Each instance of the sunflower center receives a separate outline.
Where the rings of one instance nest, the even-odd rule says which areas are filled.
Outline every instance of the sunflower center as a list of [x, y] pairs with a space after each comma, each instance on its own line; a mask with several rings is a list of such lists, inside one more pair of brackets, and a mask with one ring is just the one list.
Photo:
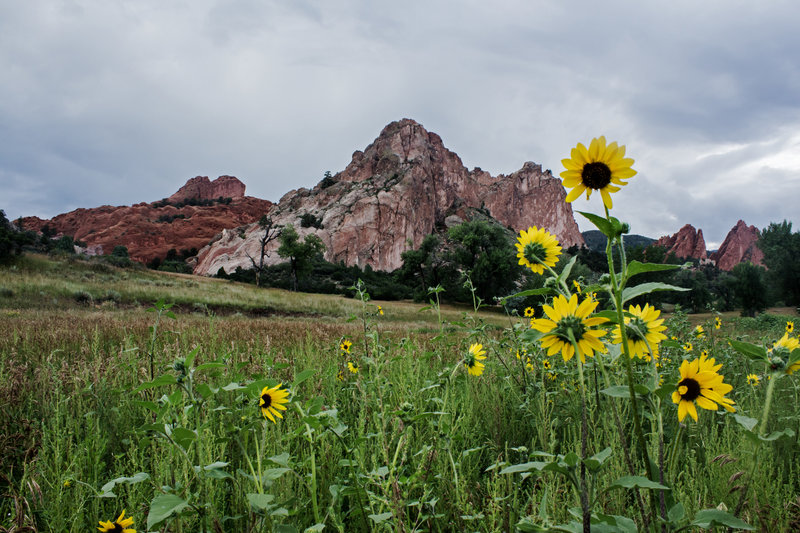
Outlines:
[[543, 262], [546, 257], [546, 250], [542, 244], [537, 242], [538, 243], [528, 243], [525, 247], [523, 252], [523, 256], [531, 263]]
[[272, 400], [271, 395], [267, 394], [265, 394], [261, 396], [263, 403], [261, 407], [265, 409], [270, 407]]
[[686, 387], [686, 391], [681, 395], [682, 399], [688, 401], [693, 401], [697, 399], [701, 394], [701, 388], [699, 383], [695, 380], [691, 378], [685, 378], [678, 384], [678, 388]]
[[115, 522], [113, 525], [113, 529], [111, 529], [105, 530], [109, 533], [121, 533], [125, 530], [124, 529], [119, 523]]
[[584, 337], [585, 327], [582, 321], [579, 317], [572, 315], [568, 315], [559, 320], [556, 329], [556, 335], [564, 341], [571, 342], [569, 334], [569, 330], [571, 330], [575, 341], [579, 341]]
[[583, 185], [589, 188], [597, 190], [603, 189], [605, 187], [610, 183], [612, 174], [610, 169], [604, 162], [592, 162], [584, 165], [581, 176]]

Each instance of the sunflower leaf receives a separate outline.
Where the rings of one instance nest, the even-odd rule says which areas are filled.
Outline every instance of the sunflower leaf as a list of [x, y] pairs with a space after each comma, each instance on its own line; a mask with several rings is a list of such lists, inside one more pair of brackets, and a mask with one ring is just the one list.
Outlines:
[[639, 488], [657, 490], [670, 490], [670, 488], [648, 479], [648, 478], [641, 476], [623, 476], [615, 481], [606, 489], [621, 488], [629, 489], [634, 488]]
[[577, 211], [595, 225], [595, 227], [603, 233], [608, 239], [614, 238], [614, 230], [613, 226], [610, 221], [605, 218], [595, 214], [579, 211]]
[[763, 346], [759, 346], [744, 342], [735, 340], [729, 340], [730, 344], [734, 349], [752, 360], [769, 362], [769, 358], [765, 349]]
[[159, 494], [151, 502], [147, 520], [147, 529], [152, 530], [156, 526], [175, 514], [178, 514], [185, 509], [189, 505], [187, 501], [174, 494]]
[[784, 436], [792, 437], [796, 434], [791, 428], [787, 428], [781, 431], [774, 431], [766, 436], [759, 436], [759, 439], [766, 442], [773, 441]]
[[131, 392], [136, 393], [147, 389], [154, 388], [166, 385], [176, 384], [177, 380], [174, 375], [169, 374], [165, 374], [149, 382], [146, 382], [141, 384], [135, 389]]
[[612, 453], [612, 449], [608, 447], [603, 450], [595, 454], [591, 457], [584, 460], [584, 463], [588, 469], [592, 472], [597, 472], [604, 462], [610, 457]]
[[296, 376], [292, 386], [293, 389], [308, 379], [315, 373], [315, 369], [308, 369], [301, 372]]
[[623, 290], [622, 301], [623, 304], [633, 298], [657, 291], [688, 291], [692, 289], [688, 288], [680, 287], [663, 283], [653, 282], [649, 283], [645, 283], [632, 287], [628, 287]]
[[690, 525], [705, 528], [709, 528], [713, 525], [726, 526], [731, 528], [747, 530], [754, 530], [755, 528], [738, 518], [724, 511], [717, 509], [707, 509], [698, 511]]
[[752, 432], [754, 427], [757, 425], [758, 421], [757, 419], [737, 414], [733, 415], [737, 423], [738, 423], [748, 431]]
[[632, 260], [628, 265], [626, 273], [627, 273], [627, 280], [636, 275], [649, 272], [672, 270], [680, 268], [680, 265], [653, 263], [642, 263], [636, 260]]
[[552, 288], [546, 287], [544, 288], [532, 289], [519, 292], [505, 297], [500, 300], [501, 305], [505, 304], [509, 300], [515, 298], [521, 298], [531, 296], [545, 295], [554, 294], [556, 291]]
[[562, 270], [558, 277], [558, 281], [566, 280], [569, 276], [572, 269], [577, 259], [577, 254], [571, 258], [571, 259], [567, 264]]
[[551, 463], [540, 461], [531, 461], [533, 462], [528, 462], [509, 466], [501, 470], [499, 474], [503, 474], [524, 473], [534, 471], [542, 471], [545, 467]]

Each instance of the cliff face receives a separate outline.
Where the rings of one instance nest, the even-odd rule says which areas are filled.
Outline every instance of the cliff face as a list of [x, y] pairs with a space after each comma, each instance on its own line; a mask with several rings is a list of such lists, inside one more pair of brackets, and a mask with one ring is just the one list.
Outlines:
[[[224, 176], [210, 183], [207, 178], [193, 178], [167, 201], [177, 202], [190, 199], [205, 200], [222, 197], [232, 198], [230, 202], [213, 202], [209, 205], [186, 205], [180, 208], [158, 202], [152, 204], [142, 203], [130, 206], [104, 206], [87, 209], [81, 208], [46, 221], [33, 216], [23, 219], [23, 228], [40, 231], [43, 226], [47, 225], [58, 233], [72, 236], [87, 243], [87, 252], [93, 255], [108, 254], [118, 245], [126, 246], [132, 259], [145, 263], [156, 257], [164, 257], [170, 248], [174, 248], [179, 251], [184, 249], [201, 248], [223, 229], [246, 225], [256, 221], [273, 207], [272, 202], [255, 198], [243, 196], [244, 185], [236, 178]], [[222, 187], [213, 186], [221, 181]], [[234, 197], [237, 190], [242, 192]]]
[[[425, 236], [444, 226], [447, 216], [461, 213], [464, 208], [481, 208], [503, 224], [518, 231], [533, 226], [545, 227], [557, 236], [565, 247], [582, 244], [583, 240], [573, 216], [571, 206], [564, 201], [566, 194], [560, 180], [534, 163], [525, 163], [522, 169], [508, 176], [493, 177], [480, 169], [467, 170], [457, 155], [445, 148], [439, 136], [426, 130], [413, 120], [406, 119], [387, 125], [377, 139], [364, 150], [355, 152], [349, 165], [340, 173], [325, 179], [312, 189], [292, 190], [269, 213], [275, 224], [293, 224], [301, 236], [314, 231], [326, 245], [325, 257], [328, 261], [392, 271], [402, 265], [401, 253], [418, 246]], [[221, 267], [230, 273], [238, 267], [251, 268], [249, 256], [258, 256], [260, 231], [257, 224], [252, 224], [242, 235], [237, 231], [225, 231], [199, 253], [194, 273], [206, 275], [215, 274]], [[280, 262], [274, 242], [266, 262]], [[318, 223], [302, 228], [300, 217], [305, 215], [307, 224], [312, 218]]]
[[731, 229], [717, 252], [712, 253], [710, 257], [720, 269], [730, 271], [738, 264], [742, 262], [750, 262], [756, 265], [763, 265], [763, 252], [758, 248], [757, 243], [760, 231], [754, 226], [748, 226], [744, 221], [739, 220], [735, 226]]
[[675, 234], [671, 236], [664, 236], [658, 239], [654, 244], [658, 246], [662, 246], [666, 248], [668, 254], [673, 251], [677, 258], [707, 259], [707, 252], [702, 230], [696, 230], [691, 224], [686, 224]]
[[207, 176], [198, 176], [187, 181], [187, 183], [167, 199], [168, 202], [175, 203], [191, 199], [204, 200], [212, 200], [220, 198], [244, 198], [246, 185], [234, 176], [223, 175], [211, 182]]

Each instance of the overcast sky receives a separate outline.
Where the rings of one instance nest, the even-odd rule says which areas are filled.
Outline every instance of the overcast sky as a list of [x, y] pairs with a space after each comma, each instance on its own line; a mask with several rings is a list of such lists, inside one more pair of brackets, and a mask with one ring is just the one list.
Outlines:
[[[193, 176], [235, 175], [247, 185], [247, 194], [275, 201], [292, 188], [314, 186], [326, 172], [344, 170], [354, 150], [363, 150], [390, 121], [411, 117], [441, 137], [469, 168], [479, 166], [495, 175], [512, 173], [530, 159], [557, 173], [573, 145], [599, 135], [626, 145], [639, 173], [614, 199], [614, 215], [631, 223], [633, 232], [654, 237], [675, 232], [687, 222], [703, 230], [709, 248], [716, 247], [739, 218], [762, 229], [771, 221], [791, 220], [800, 230], [800, 3], [795, 0], [612, 1], [426, 1], [384, 2], [373, 0], [0, 0], [0, 206], [11, 219], [29, 214], [46, 218], [78, 208], [154, 201], [170, 195]], [[574, 209], [601, 211], [599, 196], [591, 201], [577, 200]]]

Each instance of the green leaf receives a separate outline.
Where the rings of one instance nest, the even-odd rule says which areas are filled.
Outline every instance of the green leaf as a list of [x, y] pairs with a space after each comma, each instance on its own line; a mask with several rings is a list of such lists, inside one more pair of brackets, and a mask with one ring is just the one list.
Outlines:
[[273, 526], [273, 533], [298, 533], [295, 527], [291, 525], [287, 524], [277, 524]]
[[171, 430], [171, 438], [180, 446], [186, 450], [197, 437], [196, 433], [189, 429], [181, 427], [176, 427]]
[[189, 505], [187, 501], [174, 494], [159, 494], [152, 500], [147, 520], [147, 529], [150, 530], [168, 518], [183, 511]]
[[289, 453], [285, 452], [284, 453], [277, 455], [269, 457], [268, 460], [277, 465], [288, 468], [290, 467], [289, 462], [290, 457]]
[[759, 439], [767, 442], [776, 440], [784, 436], [792, 437], [796, 434], [791, 428], [787, 428], [780, 431], [775, 431], [771, 433], [767, 436], [759, 436]]
[[186, 368], [191, 368], [193, 364], [197, 354], [200, 350], [200, 346], [196, 346], [186, 357], [184, 363]]
[[507, 300], [515, 298], [522, 298], [530, 296], [546, 295], [553, 294], [556, 292], [553, 288], [546, 287], [544, 288], [532, 289], [519, 292], [505, 297], [500, 300], [501, 305], [506, 303]]
[[755, 528], [738, 518], [724, 511], [716, 509], [706, 509], [697, 512], [694, 519], [691, 523], [691, 525], [703, 528], [711, 528], [713, 525], [726, 526], [731, 528], [747, 530], [755, 530]]
[[535, 470], [537, 471], [541, 471], [550, 463], [539, 461], [533, 461], [509, 466], [501, 470], [499, 474], [508, 474], [530, 472]]
[[667, 514], [667, 518], [673, 525], [677, 525], [680, 521], [684, 519], [686, 513], [684, 507], [682, 503], [678, 502], [670, 508]]
[[623, 290], [622, 301], [623, 304], [629, 300], [642, 295], [657, 291], [679, 291], [684, 292], [692, 289], [679, 287], [663, 283], [658, 283], [654, 282], [652, 283], [645, 283], [632, 287], [628, 287]]
[[748, 431], [753, 431], [753, 428], [757, 425], [758, 421], [757, 419], [744, 416], [737, 414], [733, 414], [734, 417], [737, 423], [738, 423]]
[[270, 503], [275, 499], [273, 495], [269, 494], [247, 493], [246, 497], [251, 507], [261, 510], [266, 510], [274, 506]]
[[227, 366], [221, 362], [210, 362], [208, 363], [200, 364], [195, 368], [195, 372], [198, 372], [204, 370], [218, 368], [224, 368]]
[[630, 489], [635, 487], [638, 488], [658, 490], [670, 490], [670, 488], [641, 476], [623, 476], [612, 483], [607, 489], [620, 488]]
[[141, 384], [135, 389], [131, 392], [135, 393], [139, 392], [143, 390], [154, 388], [166, 385], [172, 385], [177, 383], [175, 376], [170, 374], [165, 374], [149, 382], [146, 382]]
[[315, 369], [308, 369], [303, 371], [296, 375], [294, 382], [292, 384], [292, 388], [296, 388], [296, 387], [309, 378], [315, 373]]
[[595, 225], [608, 239], [613, 239], [615, 235], [614, 234], [614, 230], [612, 225], [606, 218], [590, 213], [577, 211]]
[[620, 398], [630, 398], [630, 394], [629, 387], [624, 385], [616, 385], [600, 390], [601, 393], [611, 397]]
[[584, 460], [584, 463], [588, 469], [592, 472], [596, 472], [602, 465], [612, 454], [612, 447], [608, 447], [603, 450], [597, 453], [588, 459]]
[[282, 475], [291, 470], [288, 468], [279, 467], [281, 468], [273, 468], [265, 470], [263, 474], [263, 479], [268, 480], [275, 480], [281, 477]]
[[627, 275], [628, 279], [638, 274], [650, 272], [672, 270], [680, 268], [680, 265], [653, 263], [642, 263], [636, 260], [629, 262], [627, 269]]
[[322, 523], [318, 523], [314, 525], [309, 527], [304, 530], [304, 533], [318, 533], [323, 531], [326, 525]]
[[124, 483], [127, 484], [135, 484], [149, 479], [150, 477], [148, 473], [141, 472], [129, 477], [119, 477], [110, 481], [101, 487], [99, 497], [107, 498], [110, 497], [116, 497], [116, 495], [112, 492], [116, 485]]
[[770, 362], [765, 347], [735, 340], [729, 340], [730, 344], [734, 349], [752, 360]]
[[572, 257], [570, 261], [567, 264], [562, 270], [558, 277], [558, 281], [566, 280], [569, 276], [574, 265], [577, 259], [577, 255]]
[[369, 518], [373, 520], [376, 524], [379, 524], [389, 519], [393, 516], [392, 512], [386, 512], [384, 513], [376, 514], [372, 514], [368, 515]]

